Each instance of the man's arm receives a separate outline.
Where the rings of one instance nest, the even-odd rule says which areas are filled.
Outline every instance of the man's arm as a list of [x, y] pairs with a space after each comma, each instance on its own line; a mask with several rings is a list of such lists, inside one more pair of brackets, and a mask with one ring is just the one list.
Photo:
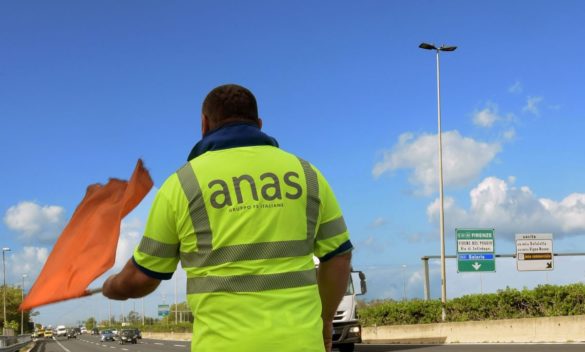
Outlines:
[[125, 300], [129, 298], [137, 298], [145, 296], [154, 291], [160, 283], [160, 280], [152, 278], [148, 276], [138, 269], [131, 258], [126, 264], [122, 271], [109, 277], [104, 283], [102, 289], [103, 295], [111, 299], [120, 300]]
[[337, 309], [347, 289], [348, 281], [351, 269], [351, 252], [348, 252], [334, 257], [324, 262], [319, 264], [318, 277], [318, 285], [322, 306], [323, 334], [325, 346], [327, 351], [331, 351], [332, 339], [332, 329], [333, 319]]

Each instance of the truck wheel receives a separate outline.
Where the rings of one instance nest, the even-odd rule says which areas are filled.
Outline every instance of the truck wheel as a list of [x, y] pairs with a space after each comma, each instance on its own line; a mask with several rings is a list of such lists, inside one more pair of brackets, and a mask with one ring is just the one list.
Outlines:
[[355, 346], [355, 344], [354, 343], [350, 343], [348, 344], [343, 344], [338, 346], [339, 351], [342, 352], [354, 352]]

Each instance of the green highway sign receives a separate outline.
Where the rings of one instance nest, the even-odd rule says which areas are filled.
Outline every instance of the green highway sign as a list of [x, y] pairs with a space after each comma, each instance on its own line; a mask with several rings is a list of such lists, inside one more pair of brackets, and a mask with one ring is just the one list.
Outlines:
[[457, 251], [457, 264], [458, 272], [495, 272], [495, 262], [494, 229], [456, 229]]

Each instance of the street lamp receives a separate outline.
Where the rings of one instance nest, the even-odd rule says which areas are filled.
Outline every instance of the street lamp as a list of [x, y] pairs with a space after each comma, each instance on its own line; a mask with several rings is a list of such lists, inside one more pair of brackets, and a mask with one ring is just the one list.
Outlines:
[[[24, 300], [24, 287], [25, 279], [27, 276], [27, 274], [22, 274], [22, 295], [21, 302], [25, 301]], [[24, 333], [23, 326], [24, 328], [24, 312], [25, 311], [21, 310], [21, 335], [25, 334]]]
[[401, 264], [402, 270], [403, 288], [403, 300], [406, 300], [407, 297], [406, 292], [406, 280], [405, 271], [407, 266], [403, 264], [402, 266]]
[[440, 97], [440, 72], [439, 55], [440, 51], [449, 52], [456, 50], [457, 46], [449, 46], [443, 45], [437, 48], [435, 45], [427, 43], [420, 43], [419, 48], [427, 50], [434, 50], [436, 53], [436, 65], [437, 87], [437, 102], [438, 124], [439, 175], [440, 214], [440, 236], [441, 258], [441, 286], [442, 290], [441, 294], [442, 310], [442, 321], [446, 321], [446, 277], [445, 254], [444, 218], [444, 207], [443, 184], [442, 150], [441, 112]]
[[3, 329], [7, 328], [6, 327], [6, 322], [7, 318], [6, 313], [6, 280], [5, 259], [5, 252], [11, 251], [9, 250], [11, 249], [7, 247], [3, 247], [2, 249], [2, 253], [3, 273], [3, 320]]

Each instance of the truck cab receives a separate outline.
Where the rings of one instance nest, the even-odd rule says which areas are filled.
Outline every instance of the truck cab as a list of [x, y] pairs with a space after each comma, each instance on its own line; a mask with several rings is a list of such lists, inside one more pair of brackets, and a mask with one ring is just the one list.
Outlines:
[[[333, 323], [333, 348], [337, 348], [341, 352], [353, 352], [355, 348], [355, 343], [362, 343], [361, 334], [362, 329], [357, 314], [357, 296], [365, 294], [367, 291], [366, 278], [364, 272], [353, 270], [348, 281], [348, 286], [345, 294], [337, 309]], [[360, 285], [357, 291], [354, 286], [354, 278], [359, 279]]]

